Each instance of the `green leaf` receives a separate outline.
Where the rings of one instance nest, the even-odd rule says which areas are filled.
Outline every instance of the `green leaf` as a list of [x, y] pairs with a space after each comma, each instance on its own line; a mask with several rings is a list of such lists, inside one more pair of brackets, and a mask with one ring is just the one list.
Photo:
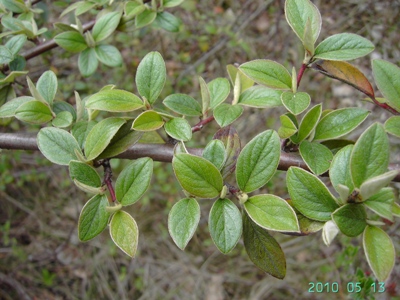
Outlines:
[[23, 104], [27, 102], [33, 101], [35, 99], [32, 97], [26, 96], [22, 96], [20, 97], [12, 99], [14, 100], [9, 101], [2, 106], [0, 108], [0, 118], [5, 118], [12, 117], [15, 115], [15, 111]]
[[298, 130], [295, 123], [294, 124], [293, 120], [286, 114], [280, 116], [281, 127], [279, 128], [278, 133], [280, 138], [285, 139], [290, 137], [294, 135]]
[[232, 65], [228, 65], [227, 68], [227, 70], [232, 86], [235, 86], [236, 81], [236, 77], [239, 76], [240, 85], [240, 89], [241, 93], [242, 93], [254, 85], [254, 81], [245, 75], [236, 67]]
[[285, 13], [286, 19], [290, 26], [302, 42], [304, 43], [306, 34], [307, 22], [310, 22], [312, 41], [315, 43], [320, 33], [322, 20], [318, 9], [311, 1], [307, 0], [287, 0], [285, 3]]
[[292, 207], [283, 199], [274, 195], [264, 194], [266, 195], [258, 195], [250, 197], [244, 204], [244, 207], [249, 217], [259, 226], [269, 230], [289, 232], [300, 232], [300, 230], [296, 214]]
[[76, 180], [86, 185], [93, 187], [101, 187], [102, 183], [100, 177], [94, 168], [87, 164], [79, 161], [71, 160], [69, 163], [69, 173], [71, 180]]
[[52, 125], [55, 127], [62, 128], [66, 128], [70, 126], [73, 122], [73, 118], [72, 114], [68, 111], [63, 111], [59, 113], [58, 113], [54, 119], [52, 121]]
[[121, 16], [120, 12], [110, 12], [100, 17], [96, 22], [93, 28], [92, 33], [93, 38], [95, 42], [99, 42], [105, 39], [111, 35], [114, 32], [118, 25], [120, 20]]
[[258, 59], [242, 64], [239, 68], [244, 74], [256, 82], [271, 88], [282, 89], [291, 89], [292, 85], [292, 80], [290, 74], [285, 67], [275, 61], [262, 59]]
[[173, 15], [165, 11], [161, 12], [159, 12], [156, 17], [155, 22], [158, 26], [170, 32], [178, 32], [182, 22], [180, 19]]
[[366, 221], [367, 215], [365, 209], [362, 205], [356, 204], [346, 204], [338, 209], [332, 214], [332, 218], [342, 233], [350, 237], [355, 237], [361, 234], [364, 230], [367, 224]]
[[222, 141], [216, 139], [212, 139], [207, 145], [204, 149], [202, 156], [206, 159], [212, 163], [213, 163], [220, 171], [223, 166], [225, 162], [226, 158], [225, 147]]
[[325, 223], [323, 227], [322, 236], [324, 242], [326, 246], [330, 246], [331, 243], [336, 236], [339, 232], [339, 229], [335, 223], [331, 220], [330, 220], [326, 222]]
[[105, 65], [107, 66], [114, 67], [118, 67], [122, 66], [123, 60], [121, 54], [117, 48], [111, 45], [99, 45], [94, 48], [95, 50], [96, 55], [97, 59]]
[[390, 134], [400, 138], [400, 116], [394, 116], [392, 117], [391, 117], [386, 121], [384, 126], [387, 133], [388, 132]]
[[239, 153], [240, 153], [241, 147], [240, 139], [236, 130], [231, 126], [219, 129], [215, 134], [213, 138], [216, 139], [221, 140], [224, 144], [226, 151], [226, 158], [225, 163], [221, 171], [221, 173], [224, 179], [234, 172], [236, 168], [236, 164]]
[[301, 113], [308, 108], [309, 104], [310, 106], [311, 99], [309, 94], [304, 92], [298, 92], [294, 93], [290, 91], [289, 91], [282, 93], [281, 97], [282, 103], [288, 111], [289, 111], [295, 115], [297, 115]]
[[131, 17], [135, 16], [140, 13], [146, 9], [146, 6], [143, 4], [139, 3], [135, 1], [127, 1], [129, 2], [125, 2], [125, 14], [127, 17]]
[[286, 261], [284, 253], [279, 244], [267, 231], [256, 224], [245, 214], [243, 214], [243, 236], [245, 249], [251, 261], [259, 268], [263, 271], [277, 278], [282, 279], [286, 276]]
[[93, 95], [86, 100], [85, 105], [87, 108], [106, 111], [113, 112], [128, 112], [136, 110], [143, 107], [143, 103], [140, 98], [133, 94], [124, 90], [114, 89], [109, 90], [103, 90]]
[[331, 215], [338, 207], [335, 199], [324, 184], [317, 177], [302, 169], [297, 167], [290, 167], [287, 173], [287, 181], [288, 191], [293, 202], [294, 207], [303, 215], [313, 220], [322, 221], [327, 221], [331, 219]]
[[134, 121], [132, 125], [132, 129], [139, 131], [153, 131], [158, 129], [162, 127], [165, 123], [161, 116], [156, 112], [151, 110], [149, 110], [140, 114]]
[[298, 212], [297, 217], [300, 229], [301, 235], [307, 235], [318, 232], [319, 231], [323, 228], [325, 223], [313, 220], [310, 219], [306, 217], [299, 213]]
[[106, 228], [110, 214], [105, 210], [108, 204], [108, 200], [106, 195], [95, 195], [83, 207], [79, 217], [78, 226], [78, 236], [81, 241], [87, 241], [97, 236]]
[[385, 281], [389, 276], [394, 266], [395, 262], [395, 251], [394, 246], [390, 237], [381, 229], [377, 227], [373, 226], [366, 226], [363, 236], [363, 245], [366, 257], [369, 265], [374, 273], [375, 277], [380, 281]]
[[202, 112], [200, 104], [193, 98], [187, 95], [183, 94], [174, 94], [170, 95], [164, 99], [163, 104], [170, 109], [179, 114], [180, 114], [188, 116], [201, 116]]
[[153, 166], [153, 162], [151, 158], [145, 157], [136, 160], [123, 169], [123, 170], [118, 177], [116, 182], [115, 189], [117, 200], [124, 206], [131, 205], [138, 201], [142, 197], [149, 187], [152, 176]]
[[395, 197], [394, 192], [392, 188], [383, 188], [377, 193], [362, 203], [366, 206], [366, 207], [373, 211], [380, 216], [387, 219], [391, 221], [393, 221], [393, 215], [392, 211], [394, 203]]
[[61, 129], [51, 127], [47, 127], [40, 130], [37, 136], [37, 141], [38, 147], [42, 154], [50, 161], [56, 164], [63, 165], [69, 165], [70, 160], [76, 160], [77, 158], [75, 151], [76, 151], [82, 155], [82, 153], [78, 144], [78, 143], [72, 135], [66, 131]]
[[242, 106], [223, 103], [214, 109], [214, 115], [215, 119], [220, 126], [223, 127], [227, 126], [232, 123], [238, 118], [242, 115], [243, 111], [244, 110]]
[[36, 87], [39, 92], [47, 102], [51, 105], [52, 105], [57, 91], [58, 84], [56, 75], [51, 71], [46, 71], [46, 72], [42, 74], [37, 82]]
[[87, 136], [96, 123], [95, 121], [88, 121], [90, 122], [84, 121], [80, 121], [73, 125], [72, 130], [71, 128], [71, 133], [77, 141], [80, 146], [81, 149], [83, 149]]
[[39, 101], [34, 100], [24, 103], [17, 108], [15, 112], [15, 117], [20, 120], [26, 122], [33, 124], [41, 124], [46, 123], [52, 120], [53, 116], [51, 111], [49, 107], [43, 103]]
[[138, 67], [136, 75], [136, 82], [137, 88], [141, 96], [146, 98], [149, 103], [153, 104], [160, 94], [164, 86], [166, 79], [166, 70], [165, 63], [160, 53], [156, 52], [150, 52], [143, 58]]
[[226, 100], [229, 95], [230, 91], [230, 86], [229, 81], [225, 78], [216, 78], [207, 84], [210, 95], [210, 109], [214, 109], [219, 105]]
[[199, 81], [201, 94], [202, 102], [202, 113], [203, 117], [207, 117], [208, 112], [210, 109], [211, 101], [211, 97], [209, 89], [207, 84], [203, 78], [199, 76]]
[[399, 204], [395, 202], [394, 201], [392, 208], [392, 212], [393, 216], [398, 217], [400, 217], [400, 204]]
[[314, 59], [316, 58], [328, 60], [336, 60], [343, 61], [355, 59], [364, 56], [368, 54], [374, 50], [374, 45], [368, 40], [358, 35], [350, 33], [340, 33], [329, 37], [323, 41], [316, 47], [314, 55]]
[[322, 106], [323, 105], [319, 104], [309, 110], [303, 117], [298, 130], [298, 133], [295, 139], [296, 143], [300, 143], [301, 142], [305, 139], [312, 133], [315, 128], [320, 117], [322, 112]]
[[109, 158], [117, 155], [124, 152], [131, 146], [138, 142], [142, 136], [142, 132], [131, 130], [132, 125], [132, 121], [129, 121], [122, 126], [114, 136], [105, 150], [100, 154], [98, 158]]
[[280, 142], [278, 134], [272, 130], [268, 130], [259, 134], [250, 141], [243, 149], [238, 158], [236, 169], [236, 177], [239, 188], [245, 193], [249, 193], [265, 185], [271, 178], [277, 169], [280, 158]]
[[200, 207], [198, 203], [195, 199], [191, 198], [185, 198], [175, 203], [168, 215], [168, 229], [171, 236], [177, 246], [183, 251], [190, 240], [192, 238], [197, 227], [200, 219]]
[[165, 129], [166, 133], [176, 140], [185, 141], [190, 141], [192, 137], [192, 130], [190, 125], [186, 119], [178, 118], [173, 118], [165, 123]]
[[350, 159], [352, 151], [354, 146], [352, 145], [347, 145], [336, 153], [332, 160], [331, 165], [329, 172], [330, 179], [332, 184], [336, 191], [340, 192], [339, 191], [338, 184], [343, 185], [348, 187], [349, 191], [352, 191], [354, 188], [350, 170]]
[[20, 34], [22, 35], [16, 35], [9, 39], [5, 45], [12, 53], [14, 56], [18, 54], [18, 53], [21, 49], [27, 40], [27, 39], [26, 35]]
[[148, 10], [144, 10], [142, 13], [138, 14], [135, 20], [135, 24], [136, 28], [141, 28], [150, 24], [155, 20], [157, 16], [157, 12], [147, 9]]
[[210, 162], [203, 158], [188, 154], [181, 153], [174, 156], [172, 164], [176, 176], [183, 189], [193, 195], [202, 198], [213, 198], [218, 196], [222, 190], [223, 184], [222, 176], [217, 168]]
[[117, 211], [112, 217], [110, 223], [110, 235], [114, 243], [125, 253], [130, 257], [134, 257], [136, 253], [137, 249], [139, 234], [138, 228], [136, 223], [134, 219], [127, 212], [123, 211]]
[[362, 183], [370, 178], [383, 174], [388, 169], [390, 151], [388, 138], [381, 124], [375, 123], [368, 128], [359, 138], [356, 143], [352, 152], [350, 163], [351, 173], [355, 187], [360, 187]]
[[96, 70], [98, 66], [98, 61], [95, 50], [94, 48], [87, 48], [80, 53], [78, 61], [78, 66], [81, 74], [85, 77], [87, 77], [93, 74]]
[[376, 59], [372, 61], [372, 69], [374, 78], [377, 85], [380, 91], [390, 105], [394, 108], [400, 113], [400, 85], [399, 81], [400, 75], [400, 68], [396, 65], [384, 60]]
[[61, 47], [66, 50], [73, 53], [81, 52], [86, 49], [88, 47], [84, 38], [81, 33], [74, 31], [69, 31], [61, 33], [54, 37], [54, 41]]
[[4, 46], [0, 46], [0, 64], [7, 64], [13, 60], [14, 59], [14, 55], [13, 54], [8, 48]]
[[1, 3], [6, 9], [18, 14], [25, 13], [23, 12], [27, 10], [27, 8], [23, 0], [2, 0]]
[[369, 113], [366, 109], [358, 108], [345, 108], [341, 109], [338, 109], [328, 113], [320, 120], [315, 130], [314, 140], [325, 140], [334, 139], [342, 136], [347, 134], [353, 130], [361, 124], [367, 117]]
[[384, 187], [390, 183], [399, 173], [399, 171], [397, 170], [393, 170], [383, 174], [373, 177], [363, 182], [360, 187], [360, 193], [363, 200], [369, 199], [372, 196], [377, 193]]
[[282, 105], [281, 96], [282, 92], [266, 87], [257, 85], [249, 88], [240, 95], [238, 103], [239, 104], [252, 107], [266, 108], [270, 108]]
[[92, 160], [99, 156], [106, 148], [109, 144], [111, 140], [120, 128], [126, 121], [121, 118], [114, 117], [105, 119], [94, 125], [87, 136], [85, 143], [85, 155], [88, 160]]
[[[76, 115], [76, 111], [74, 107], [70, 104], [64, 101], [55, 101], [53, 104], [53, 112], [57, 114], [57, 115], [61, 113], [62, 112], [68, 112], [71, 116], [73, 121], [75, 121], [77, 116]], [[67, 117], [68, 119], [70, 118], [68, 117]]]
[[228, 254], [236, 245], [240, 238], [242, 233], [242, 217], [240, 211], [234, 203], [228, 199], [217, 199], [214, 203], [210, 211], [209, 218], [209, 226], [210, 234], [214, 243], [220, 251], [220, 252], [224, 254]]
[[309, 142], [308, 140], [304, 140], [300, 145], [299, 149], [301, 157], [302, 157], [306, 164], [312, 172], [316, 175], [321, 175], [329, 169], [333, 156], [332, 152], [325, 146], [321, 144], [313, 142]]
[[185, 1], [183, 0], [163, 0], [163, 6], [166, 7], [174, 7], [179, 5], [183, 2]]

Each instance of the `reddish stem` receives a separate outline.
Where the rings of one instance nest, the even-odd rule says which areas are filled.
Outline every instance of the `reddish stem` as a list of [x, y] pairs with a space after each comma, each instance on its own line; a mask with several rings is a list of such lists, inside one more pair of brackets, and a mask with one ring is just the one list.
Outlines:
[[102, 163], [104, 170], [104, 177], [103, 184], [105, 184], [106, 185], [111, 197], [112, 202], [114, 202], [116, 201], [116, 197], [114, 189], [112, 183], [112, 170], [109, 161], [109, 159], [105, 159]]
[[203, 120], [202, 120], [198, 123], [192, 127], [192, 132], [200, 131], [203, 127], [205, 125], [213, 121], [214, 120], [214, 116], [211, 116], [207, 118]]
[[299, 87], [301, 80], [305, 71], [307, 67], [307, 64], [304, 64], [304, 62], [299, 70], [297, 78], [297, 87]]

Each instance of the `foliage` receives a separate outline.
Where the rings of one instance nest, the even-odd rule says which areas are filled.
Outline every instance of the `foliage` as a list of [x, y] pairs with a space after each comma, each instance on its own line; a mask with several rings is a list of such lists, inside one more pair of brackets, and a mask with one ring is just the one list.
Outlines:
[[[4, 99], [0, 99], [0, 118], [14, 117], [26, 123], [43, 125], [37, 136], [37, 145], [44, 156], [53, 163], [68, 166], [71, 179], [79, 188], [92, 195], [81, 211], [78, 226], [79, 239], [84, 242], [94, 238], [108, 226], [112, 241], [128, 256], [135, 257], [139, 241], [139, 229], [133, 217], [126, 211], [126, 207], [137, 203], [152, 184], [153, 160], [149, 157], [140, 157], [124, 168], [113, 186], [110, 159], [123, 153], [130, 147], [139, 144], [142, 137], [150, 132], [174, 145], [172, 163], [173, 171], [186, 196], [173, 205], [168, 217], [168, 230], [175, 244], [183, 250], [192, 238], [200, 221], [200, 205], [204, 199], [211, 199], [213, 203], [208, 219], [210, 237], [221, 253], [226, 254], [232, 251], [242, 236], [246, 251], [251, 261], [262, 270], [282, 280], [286, 274], [286, 259], [280, 245], [269, 231], [295, 235], [306, 235], [322, 230], [323, 240], [328, 245], [339, 232], [350, 237], [362, 236], [364, 252], [369, 265], [379, 282], [388, 279], [395, 262], [395, 252], [391, 238], [379, 226], [384, 225], [377, 217], [392, 221], [400, 215], [393, 189], [386, 186], [399, 175], [399, 170], [389, 170], [390, 145], [387, 133], [399, 138], [400, 117], [394, 115], [383, 124], [375, 123], [366, 128], [356, 142], [341, 143], [341, 138], [360, 126], [370, 114], [368, 110], [356, 107], [323, 110], [322, 104], [311, 105], [311, 96], [306, 92], [298, 90], [305, 71], [311, 69], [350, 85], [363, 93], [379, 106], [396, 115], [400, 115], [400, 72], [398, 66], [383, 60], [372, 60], [372, 72], [378, 87], [384, 98], [377, 98], [370, 82], [358, 68], [346, 62], [369, 54], [375, 48], [370, 41], [351, 32], [332, 35], [316, 45], [323, 21], [317, 8], [310, 0], [285, 0], [285, 18], [304, 46], [304, 59], [298, 71], [294, 68], [290, 71], [280, 63], [266, 59], [257, 59], [237, 66], [227, 65], [230, 82], [225, 78], [216, 78], [208, 83], [200, 76], [201, 102], [186, 94], [176, 93], [164, 97], [162, 109], [158, 103], [167, 79], [167, 67], [160, 53], [153, 51], [144, 56], [137, 68], [135, 78], [137, 94], [109, 85], [83, 99], [75, 91], [75, 107], [64, 100], [57, 99], [58, 80], [52, 69], [43, 73], [36, 83], [26, 76], [30, 95], [16, 96], [22, 93], [14, 83], [16, 78], [26, 75], [26, 59], [19, 54], [24, 44], [48, 31], [37, 27], [36, 20], [41, 11], [22, 1], [1, 1], [4, 45], [0, 46], [0, 62], [3, 66], [0, 91]], [[73, 26], [57, 23], [54, 42], [67, 52], [78, 53], [79, 72], [86, 77], [95, 73], [100, 62], [109, 67], [119, 67], [123, 62], [120, 50], [107, 42], [116, 30], [125, 31], [136, 30], [153, 23], [167, 31], [179, 31], [181, 20], [165, 10], [179, 5], [183, 0], [109, 2], [89, 0], [76, 2], [65, 9], [62, 15], [74, 13], [75, 22]], [[281, 106], [288, 112], [280, 116], [281, 126], [278, 131], [270, 129], [260, 132], [242, 148], [238, 134], [232, 125], [248, 107], [269, 108]], [[303, 159], [308, 170], [292, 165], [287, 169], [286, 182], [290, 199], [283, 199], [277, 195], [256, 193], [269, 182], [284, 159], [281, 153], [295, 151]], [[186, 146], [187, 142], [196, 141], [193, 134], [214, 120], [221, 127], [204, 149], [202, 156], [194, 155]], [[92, 9], [99, 9], [94, 26], [83, 26], [79, 17]], [[45, 284], [51, 284], [52, 276], [46, 269], [43, 274]], [[320, 176], [327, 173], [336, 194]], [[100, 165], [104, 168], [103, 182], [97, 169]], [[200, 121], [192, 126], [190, 117], [199, 117]], [[160, 147], [153, 143], [153, 149]]]

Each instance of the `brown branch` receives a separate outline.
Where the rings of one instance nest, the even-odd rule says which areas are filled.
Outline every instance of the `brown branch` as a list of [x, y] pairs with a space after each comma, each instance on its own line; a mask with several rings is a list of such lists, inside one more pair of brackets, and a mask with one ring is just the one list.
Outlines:
[[[166, 144], [135, 144], [124, 152], [115, 157], [117, 158], [130, 159], [135, 159], [143, 157], [149, 157], [156, 161], [165, 162], [171, 162], [174, 154], [174, 145]], [[38, 150], [36, 139], [36, 135], [29, 133], [0, 133], [0, 149], [17, 150]], [[292, 166], [296, 166], [304, 169], [309, 170], [307, 166], [300, 156], [296, 153], [287, 153], [282, 151], [281, 154], [278, 170], [286, 171]], [[201, 156], [203, 151], [203, 148], [187, 148], [189, 152], [194, 155]], [[400, 170], [400, 163], [389, 164], [389, 170]], [[400, 172], [394, 179], [395, 182], [400, 182]], [[328, 176], [327, 172], [321, 176]]]

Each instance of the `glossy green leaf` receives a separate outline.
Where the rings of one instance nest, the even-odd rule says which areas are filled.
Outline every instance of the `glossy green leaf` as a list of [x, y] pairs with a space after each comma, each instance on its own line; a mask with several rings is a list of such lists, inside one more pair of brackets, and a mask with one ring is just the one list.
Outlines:
[[54, 37], [54, 41], [61, 47], [66, 50], [73, 53], [81, 52], [87, 48], [88, 47], [84, 38], [79, 32], [73, 31], [66, 31], [68, 32], [63, 32]]
[[282, 103], [288, 111], [289, 111], [295, 115], [297, 115], [301, 113], [309, 107], [311, 100], [309, 93], [301, 92], [294, 93], [290, 91], [286, 92], [282, 93], [281, 97]]
[[297, 210], [305, 216], [313, 220], [322, 221], [330, 221], [331, 215], [338, 207], [335, 199], [324, 184], [317, 177], [302, 169], [297, 167], [290, 167], [287, 173], [286, 181], [287, 181], [288, 190], [294, 206]]
[[138, 67], [136, 75], [136, 82], [137, 88], [141, 96], [146, 98], [149, 103], [153, 104], [160, 94], [164, 86], [166, 79], [166, 70], [165, 63], [160, 53], [156, 52], [150, 52], [143, 58]]
[[240, 95], [238, 103], [239, 104], [252, 107], [269, 108], [278, 106], [282, 105], [281, 96], [282, 92], [266, 87], [257, 85], [249, 88]]
[[106, 148], [109, 144], [111, 140], [120, 128], [126, 121], [121, 118], [114, 117], [105, 119], [94, 125], [87, 136], [85, 143], [85, 155], [88, 160], [92, 160], [98, 157]]
[[380, 91], [389, 104], [399, 112], [400, 110], [400, 84], [398, 80], [400, 76], [400, 68], [396, 65], [384, 60], [376, 59], [372, 61], [372, 69], [375, 81]]
[[122, 65], [123, 61], [121, 54], [117, 48], [111, 45], [99, 45], [94, 48], [95, 50], [96, 55], [97, 59], [105, 65], [107, 66], [114, 67], [119, 67]]
[[243, 214], [243, 238], [246, 251], [251, 261], [259, 268], [263, 271], [277, 278], [282, 279], [286, 276], [286, 261], [284, 253], [279, 244], [267, 231], [256, 224], [245, 214]]
[[152, 177], [153, 167], [153, 162], [151, 158], [145, 157], [136, 160], [123, 169], [123, 170], [118, 177], [115, 185], [115, 189], [117, 200], [124, 206], [133, 204], [139, 200], [147, 190], [149, 186]]
[[395, 251], [393, 243], [390, 237], [381, 229], [377, 227], [373, 226], [366, 226], [363, 236], [363, 245], [365, 253], [368, 263], [372, 270], [376, 278], [380, 281], [385, 281], [389, 276], [394, 266], [395, 262]]
[[366, 109], [358, 108], [344, 108], [342, 109], [338, 109], [328, 113], [320, 120], [315, 130], [314, 140], [323, 140], [334, 139], [342, 136], [349, 133], [361, 124], [365, 120], [369, 113]]
[[223, 103], [214, 109], [214, 115], [215, 119], [220, 126], [223, 127], [230, 125], [232, 123], [242, 115], [243, 111], [244, 110], [242, 106]]
[[186, 119], [178, 118], [173, 118], [166, 122], [164, 127], [167, 134], [173, 138], [177, 140], [184, 141], [190, 141], [192, 137], [192, 130], [190, 125]]
[[174, 94], [170, 95], [164, 99], [163, 104], [170, 109], [179, 114], [180, 114], [188, 116], [201, 116], [202, 112], [200, 104], [193, 98], [187, 95], [183, 94]]
[[259, 226], [269, 230], [289, 232], [300, 232], [300, 230], [296, 214], [292, 207], [283, 199], [274, 195], [264, 194], [266, 195], [258, 195], [250, 197], [244, 204], [244, 207], [249, 217]]
[[219, 105], [226, 100], [229, 95], [230, 91], [230, 86], [229, 81], [225, 78], [216, 78], [207, 84], [210, 95], [210, 109], [214, 109]]
[[26, 102], [20, 105], [15, 111], [15, 117], [20, 120], [28, 123], [35, 124], [42, 124], [51, 121], [53, 117], [52, 112], [47, 105], [40, 101], [33, 100], [33, 101]]
[[168, 229], [171, 236], [176, 245], [183, 251], [194, 234], [198, 225], [200, 218], [200, 207], [197, 201], [193, 198], [184, 198], [174, 204], [168, 215]]
[[114, 243], [125, 253], [131, 257], [135, 256], [137, 249], [139, 235], [139, 231], [137, 225], [135, 221], [130, 214], [124, 211], [117, 211], [112, 217], [110, 223], [110, 235]]
[[239, 188], [244, 192], [249, 193], [265, 185], [272, 177], [277, 169], [280, 158], [280, 142], [278, 134], [272, 130], [268, 130], [259, 134], [250, 141], [243, 149], [238, 158], [236, 169], [236, 177]]
[[66, 128], [72, 125], [73, 121], [73, 117], [71, 113], [68, 111], [63, 111], [61, 112], [56, 114], [56, 116], [52, 121], [52, 125], [55, 127], [62, 128]]
[[157, 16], [157, 12], [156, 12], [152, 10], [148, 9], [146, 10], [145, 10], [136, 16], [135, 23], [135, 27], [137, 28], [141, 28], [150, 24], [155, 20]]
[[360, 187], [362, 183], [370, 178], [377, 176], [385, 172], [388, 168], [390, 151], [388, 138], [381, 124], [376, 123], [372, 125], [360, 136], [355, 145], [352, 153], [350, 163], [351, 173], [355, 187]]
[[143, 132], [135, 131], [131, 129], [132, 125], [132, 121], [130, 121], [121, 126], [117, 133], [114, 136], [105, 150], [100, 154], [98, 158], [109, 158], [117, 155], [124, 152], [131, 146], [138, 142], [142, 136]]
[[331, 36], [321, 42], [315, 49], [314, 58], [329, 60], [337, 60], [342, 61], [355, 59], [364, 56], [368, 54], [374, 50], [374, 45], [368, 40], [358, 35], [350, 33], [339, 33]]
[[11, 51], [14, 56], [17, 55], [27, 40], [27, 39], [26, 35], [20, 34], [21, 35], [16, 35], [11, 38], [6, 42], [5, 46]]
[[295, 124], [290, 117], [286, 114], [280, 116], [281, 127], [279, 128], [278, 133], [280, 138], [285, 139], [290, 137], [294, 135], [298, 130]]
[[299, 149], [301, 157], [302, 157], [306, 164], [312, 172], [316, 175], [321, 175], [329, 169], [333, 156], [332, 152], [325, 146], [321, 144], [314, 142], [309, 142], [308, 140], [304, 140], [300, 145]]
[[218, 196], [222, 189], [223, 185], [222, 177], [218, 169], [210, 162], [204, 158], [184, 153], [181, 153], [174, 156], [172, 164], [176, 177], [183, 188], [192, 195], [202, 198], [213, 198]]
[[390, 118], [385, 122], [385, 130], [390, 134], [400, 138], [400, 116], [394, 116]]
[[346, 204], [338, 209], [332, 214], [332, 218], [342, 233], [350, 237], [354, 237], [360, 235], [364, 230], [367, 224], [366, 221], [367, 215], [364, 206], [357, 204]]
[[95, 50], [94, 48], [87, 48], [80, 53], [78, 61], [78, 65], [80, 72], [83, 76], [87, 77], [93, 74], [96, 70], [98, 66], [98, 61]]
[[33, 97], [25, 96], [20, 96], [22, 97], [15, 98], [12, 100], [7, 102], [2, 106], [0, 108], [0, 118], [3, 118], [12, 117], [15, 115], [15, 111], [23, 104], [27, 102], [33, 101], [34, 99]]
[[93, 38], [95, 42], [99, 42], [105, 39], [111, 35], [114, 32], [118, 25], [121, 17], [121, 14], [118, 12], [110, 12], [100, 17], [96, 22], [93, 28], [92, 33]]
[[228, 126], [217, 131], [213, 138], [216, 139], [221, 140], [224, 144], [226, 151], [226, 158], [225, 163], [221, 171], [221, 173], [224, 179], [234, 172], [236, 168], [236, 164], [241, 148], [240, 139], [236, 130], [232, 126]]
[[86, 185], [93, 187], [101, 187], [102, 183], [99, 175], [94, 168], [87, 164], [79, 161], [71, 160], [69, 164], [69, 173], [71, 180], [76, 180]]
[[322, 106], [323, 105], [319, 104], [309, 110], [303, 117], [299, 127], [298, 133], [295, 140], [298, 143], [302, 142], [305, 139], [312, 133], [315, 128], [320, 117], [322, 112]]
[[307, 0], [286, 0], [285, 3], [285, 13], [286, 19], [290, 26], [299, 38], [304, 43], [306, 34], [307, 22], [310, 23], [312, 42], [316, 41], [320, 33], [322, 20], [318, 9], [311, 1]]
[[156, 112], [151, 110], [148, 110], [139, 115], [134, 121], [132, 125], [132, 129], [139, 131], [153, 131], [158, 129], [162, 127], [165, 123], [161, 116]]
[[226, 158], [225, 147], [222, 141], [216, 139], [212, 139], [207, 145], [204, 149], [203, 153], [202, 154], [203, 157], [208, 160], [212, 163], [213, 163], [220, 171], [223, 166], [225, 162]]
[[209, 226], [210, 234], [214, 243], [221, 252], [225, 254], [229, 253], [236, 245], [240, 238], [242, 234], [242, 216], [239, 210], [235, 204], [228, 199], [217, 199], [214, 203], [210, 211], [209, 218]]
[[79, 217], [78, 226], [78, 236], [81, 241], [87, 241], [97, 236], [106, 228], [110, 214], [105, 210], [108, 204], [108, 200], [106, 195], [95, 195], [83, 207]]
[[369, 199], [370, 197], [379, 192], [382, 188], [386, 186], [399, 174], [399, 170], [393, 170], [383, 174], [373, 177], [363, 182], [360, 187], [360, 193], [363, 200]]
[[71, 133], [74, 137], [80, 146], [81, 149], [83, 149], [85, 144], [86, 138], [90, 131], [96, 123], [95, 121], [88, 121], [90, 122], [85, 121], [81, 121], [74, 124], [71, 130]]
[[353, 183], [350, 170], [350, 159], [352, 151], [354, 146], [352, 145], [347, 145], [336, 153], [332, 160], [331, 165], [329, 172], [330, 179], [333, 186], [335, 190], [339, 192], [338, 186], [341, 185], [347, 186], [350, 192], [354, 189]]
[[71, 134], [64, 130], [52, 127], [47, 127], [40, 130], [37, 136], [37, 141], [38, 147], [42, 154], [50, 161], [56, 164], [63, 165], [69, 165], [70, 160], [77, 160], [77, 157], [74, 151], [78, 151], [82, 155], [80, 148], [77, 141]]
[[389, 220], [393, 221], [393, 213], [392, 213], [395, 197], [394, 192], [392, 188], [383, 188], [377, 193], [362, 203], [366, 206], [366, 207], [373, 211], [380, 216]]
[[86, 100], [85, 105], [87, 108], [112, 112], [127, 112], [136, 110], [143, 107], [143, 103], [141, 99], [132, 93], [124, 90], [114, 89], [109, 90], [103, 90], [93, 95]]
[[244, 74], [256, 82], [271, 88], [282, 89], [291, 89], [292, 85], [292, 80], [290, 74], [285, 67], [275, 61], [262, 59], [258, 59], [242, 64], [239, 68]]
[[182, 22], [180, 19], [173, 15], [165, 11], [157, 13], [157, 14], [155, 21], [155, 24], [167, 31], [172, 32], [178, 32]]

